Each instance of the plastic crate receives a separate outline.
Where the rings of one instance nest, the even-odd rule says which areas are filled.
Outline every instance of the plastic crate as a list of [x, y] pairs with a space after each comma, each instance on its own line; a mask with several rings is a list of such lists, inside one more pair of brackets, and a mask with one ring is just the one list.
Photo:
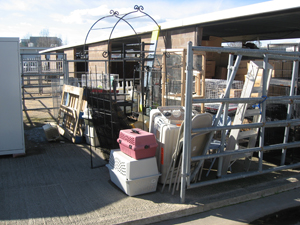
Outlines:
[[128, 195], [131, 196], [157, 191], [156, 190], [158, 179], [160, 175], [157, 168], [157, 163], [155, 157], [137, 160], [127, 155], [119, 150], [111, 150], [109, 162], [110, 163], [105, 166], [109, 169], [111, 181], [115, 184]]
[[130, 196], [134, 196], [152, 192], [156, 191], [159, 175], [155, 175], [147, 177], [143, 177], [138, 179], [130, 180], [126, 180], [121, 174], [116, 171], [112, 170], [109, 164], [106, 165], [109, 170], [111, 181], [116, 185], [124, 192], [128, 195]]
[[158, 145], [155, 138], [154, 134], [148, 132], [138, 128], [134, 128], [136, 129], [129, 129], [121, 130], [119, 134], [119, 138], [117, 140], [119, 144], [121, 151], [135, 159], [141, 159], [145, 158], [154, 157], [156, 153], [156, 149]]
[[111, 150], [110, 154], [109, 163], [112, 169], [119, 172], [121, 174], [127, 179], [131, 180], [132, 179], [136, 179], [141, 177], [145, 177], [159, 174], [157, 166], [156, 158], [154, 157], [137, 160], [127, 155], [119, 150]]

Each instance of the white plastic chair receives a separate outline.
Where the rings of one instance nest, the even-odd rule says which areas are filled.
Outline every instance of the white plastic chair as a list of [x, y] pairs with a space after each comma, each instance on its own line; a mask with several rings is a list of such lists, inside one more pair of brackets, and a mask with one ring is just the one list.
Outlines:
[[[179, 177], [181, 165], [181, 157], [183, 149], [183, 140], [184, 122], [182, 122], [178, 135], [176, 147], [174, 152], [172, 156], [172, 160], [168, 169], [167, 175], [164, 182], [162, 190], [163, 191], [166, 184], [169, 178], [169, 191], [170, 191], [173, 183], [173, 194], [174, 194], [176, 183], [179, 184], [180, 175]], [[191, 157], [202, 155], [207, 142], [209, 140], [209, 136], [212, 131], [204, 131], [197, 133], [192, 133], [191, 138]], [[208, 113], [204, 113], [202, 114], [198, 114], [193, 117], [192, 122], [192, 129], [196, 129], [208, 127], [212, 127], [212, 115]], [[175, 179], [173, 173], [176, 172]], [[177, 187], [178, 189], [178, 184]]]

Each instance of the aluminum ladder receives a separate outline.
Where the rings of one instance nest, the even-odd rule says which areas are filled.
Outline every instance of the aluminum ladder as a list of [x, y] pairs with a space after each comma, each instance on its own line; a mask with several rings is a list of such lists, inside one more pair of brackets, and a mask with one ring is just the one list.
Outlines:
[[[241, 94], [241, 98], [262, 97], [267, 98], [267, 96], [262, 96], [263, 84], [264, 65], [264, 61], [250, 61], [250, 63], [247, 74], [245, 77], [245, 82]], [[225, 151], [231, 151], [244, 148], [251, 148], [255, 147], [256, 142], [259, 130], [259, 128], [253, 128], [246, 131], [242, 131], [239, 129], [232, 129], [230, 132], [227, 146]], [[239, 103], [237, 109], [232, 125], [238, 125], [243, 124], [245, 117], [253, 117], [253, 123], [257, 123], [261, 122], [261, 113], [260, 106], [263, 101], [255, 105], [254, 107], [250, 108], [247, 103]], [[225, 157], [223, 162], [222, 175], [226, 174], [228, 169], [238, 158], [246, 157], [245, 166], [248, 171], [251, 161], [252, 153], [249, 154], [245, 154], [233, 156]], [[266, 92], [268, 90], [273, 68], [268, 62], [265, 67], [266, 71], [267, 78], [266, 87]], [[249, 139], [247, 147], [243, 147], [239, 144], [242, 139]]]

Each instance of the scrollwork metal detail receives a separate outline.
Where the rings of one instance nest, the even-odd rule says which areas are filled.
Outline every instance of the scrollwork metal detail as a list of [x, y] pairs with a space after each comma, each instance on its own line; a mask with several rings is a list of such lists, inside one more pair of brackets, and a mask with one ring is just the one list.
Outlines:
[[106, 58], [108, 57], [109, 53], [106, 51], [105, 50], [102, 54], [103, 57]]
[[142, 6], [135, 5], [134, 8], [136, 11], [143, 11], [144, 9], [144, 7]]
[[163, 54], [167, 57], [165, 58], [170, 58], [170, 52], [163, 52]]
[[110, 14], [116, 16], [120, 15], [119, 14], [119, 12], [118, 11], [110, 10]]

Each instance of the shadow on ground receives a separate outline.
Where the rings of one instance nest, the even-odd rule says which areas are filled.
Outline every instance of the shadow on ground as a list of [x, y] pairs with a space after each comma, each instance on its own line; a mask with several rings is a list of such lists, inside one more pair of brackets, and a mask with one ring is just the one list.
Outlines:
[[[163, 194], [158, 192], [151, 193], [134, 197], [129, 197], [114, 184], [110, 180], [108, 169], [105, 166], [108, 162], [102, 159], [100, 150], [91, 149], [95, 151], [92, 158], [95, 169], [91, 169], [91, 161], [90, 146], [85, 144], [74, 144], [67, 140], [52, 142], [47, 141], [42, 126], [45, 123], [36, 123], [35, 126], [25, 126], [25, 137], [26, 155], [18, 157], [6, 156], [0, 156], [0, 200], [0, 220], [8, 222], [34, 220], [34, 223], [56, 223], [61, 224], [91, 221], [114, 223], [116, 220], [123, 221], [133, 220], [136, 216], [145, 217], [145, 212], [150, 211], [159, 212], [164, 205], [170, 203], [179, 203], [179, 196], [173, 196], [168, 193]], [[168, 211], [172, 211], [177, 208], [168, 207]]]
[[83, 144], [74, 144], [67, 140], [55, 142], [47, 142], [42, 127], [43, 123], [36, 122], [35, 126], [29, 126], [25, 125], [26, 155], [22, 157], [0, 156], [0, 220], [6, 223], [31, 223], [42, 224], [46, 223], [57, 224], [80, 223], [102, 223], [114, 224], [129, 221], [155, 217], [156, 221], [184, 216], [188, 213], [194, 213], [216, 207], [214, 203], [218, 202], [222, 205], [235, 204], [240, 201], [239, 196], [246, 196], [241, 201], [245, 201], [261, 197], [262, 193], [254, 195], [264, 188], [265, 182], [277, 180], [280, 185], [289, 185], [289, 181], [280, 178], [290, 177], [300, 174], [296, 171], [278, 172], [273, 174], [269, 174], [194, 189], [186, 190], [186, 204], [180, 204], [179, 191], [173, 195], [166, 190], [162, 194], [160, 190], [163, 185], [159, 184], [156, 192], [133, 197], [128, 196], [113, 184], [110, 180], [108, 169], [104, 166], [107, 162], [100, 157], [101, 153], [96, 149], [92, 159], [96, 169], [91, 169], [91, 161], [90, 146]]

